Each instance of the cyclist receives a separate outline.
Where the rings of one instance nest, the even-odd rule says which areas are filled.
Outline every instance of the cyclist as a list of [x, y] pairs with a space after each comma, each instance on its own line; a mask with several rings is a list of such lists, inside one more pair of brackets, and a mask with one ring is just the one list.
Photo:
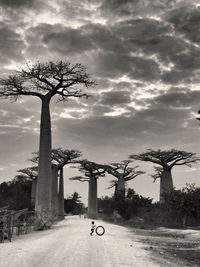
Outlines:
[[91, 222], [92, 226], [91, 224], [91, 229], [90, 236], [91, 234], [91, 237], [94, 232], [96, 225], [95, 227], [94, 221]]

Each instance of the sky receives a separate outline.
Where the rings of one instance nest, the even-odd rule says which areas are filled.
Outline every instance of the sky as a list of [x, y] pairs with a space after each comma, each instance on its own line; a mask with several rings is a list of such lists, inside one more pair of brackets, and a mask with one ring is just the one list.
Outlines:
[[[93, 96], [89, 99], [71, 100], [64, 103], [52, 99], [51, 108], [53, 148], [60, 147], [64, 149], [77, 149], [82, 152], [83, 158], [100, 163], [119, 162], [126, 159], [132, 154], [143, 152], [147, 149], [178, 149], [196, 153], [200, 157], [200, 123], [196, 119], [197, 113], [200, 108], [200, 0], [92, 0], [49, 0], [45, 1], [37, 0], [0, 0], [0, 69], [1, 77], [6, 77], [23, 67], [28, 62], [32, 63], [63, 60], [73, 63], [82, 63], [86, 68], [92, 79], [96, 81], [96, 86], [90, 89]], [[17, 170], [32, 165], [28, 160], [32, 157], [32, 152], [38, 151], [39, 143], [39, 129], [41, 104], [39, 100], [31, 97], [24, 97], [16, 102], [0, 99], [0, 182], [11, 180], [17, 174]], [[147, 172], [129, 182], [128, 187], [134, 188], [137, 193], [158, 200], [159, 192], [159, 180], [155, 184], [150, 176], [154, 172], [152, 163], [132, 162], [132, 166], [138, 165], [140, 170]], [[200, 162], [190, 168], [183, 166], [176, 166], [172, 171], [175, 188], [181, 188], [187, 183], [194, 183], [200, 187]], [[86, 202], [87, 196], [88, 184], [67, 180], [71, 176], [79, 174], [76, 169], [65, 168], [65, 197], [77, 190]], [[98, 182], [98, 193], [99, 197], [113, 194], [113, 189], [107, 189], [113, 177], [107, 175]]]

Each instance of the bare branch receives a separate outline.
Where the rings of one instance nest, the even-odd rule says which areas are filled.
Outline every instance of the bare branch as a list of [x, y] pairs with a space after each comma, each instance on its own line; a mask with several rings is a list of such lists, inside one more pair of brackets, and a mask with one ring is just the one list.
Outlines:
[[[57, 169], [61, 169], [63, 167], [68, 164], [71, 164], [78, 163], [77, 159], [82, 155], [80, 151], [76, 150], [71, 150], [59, 148], [55, 148], [57, 149], [52, 149], [51, 154], [52, 163]], [[34, 157], [31, 159], [29, 160], [32, 161], [34, 163], [38, 164], [39, 160], [39, 152], [33, 152]]]
[[117, 181], [116, 180], [112, 180], [111, 182], [110, 180], [110, 186], [107, 188], [105, 189], [110, 189], [117, 186]]
[[88, 97], [87, 92], [82, 92], [82, 89], [91, 87], [95, 85], [95, 82], [91, 80], [89, 76], [86, 72], [86, 68], [80, 64], [71, 64], [67, 62], [60, 61], [55, 63], [50, 61], [46, 63], [37, 63], [33, 65], [27, 64], [26, 68], [16, 72], [16, 74], [5, 79], [0, 79], [0, 97], [4, 98], [8, 98], [12, 99], [16, 101], [20, 97], [24, 95], [30, 95], [40, 97], [42, 100], [47, 94], [51, 98], [52, 96], [57, 95], [60, 97], [60, 101], [65, 100], [70, 97]]
[[84, 174], [86, 177], [98, 179], [98, 178], [106, 176], [105, 175], [105, 167], [104, 165], [93, 162], [86, 160], [82, 160], [81, 162], [80, 160], [80, 165], [78, 169], [79, 169], [80, 172], [84, 173]]
[[163, 168], [161, 167], [154, 166], [155, 172], [155, 174], [150, 175], [153, 179], [154, 184], [158, 178], [159, 179], [160, 179], [163, 173]]
[[171, 168], [176, 165], [182, 165], [191, 166], [191, 163], [195, 163], [200, 160], [199, 158], [194, 155], [196, 155], [195, 153], [187, 152], [179, 150], [174, 149], [168, 150], [162, 150], [164, 151], [158, 150], [154, 150], [149, 149], [147, 152], [136, 155], [131, 155], [130, 158], [143, 161], [147, 161], [155, 163], [161, 165], [161, 166]]
[[118, 179], [120, 179], [122, 176], [126, 182], [133, 179], [139, 175], [144, 174], [144, 172], [136, 170], [138, 167], [139, 166], [129, 167], [130, 162], [131, 164], [132, 162], [132, 160], [123, 160], [122, 162], [118, 163], [110, 163], [109, 165], [105, 165], [106, 172], [112, 175]]

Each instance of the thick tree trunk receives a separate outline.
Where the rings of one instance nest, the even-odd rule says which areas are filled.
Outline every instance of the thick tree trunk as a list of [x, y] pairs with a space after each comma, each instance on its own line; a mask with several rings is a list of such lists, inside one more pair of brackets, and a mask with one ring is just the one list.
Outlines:
[[36, 185], [37, 181], [36, 180], [32, 180], [31, 189], [31, 203], [34, 207], [35, 206], [36, 192]]
[[50, 103], [50, 99], [46, 97], [42, 101], [41, 119], [40, 130], [40, 135], [39, 158], [39, 166], [37, 183], [36, 194], [36, 201], [35, 210], [39, 212], [42, 216], [47, 218], [51, 218], [51, 197], [52, 193], [51, 184], [52, 186], [51, 179], [51, 174], [52, 176], [51, 169], [51, 130], [50, 109], [49, 105]]
[[91, 177], [89, 181], [89, 187], [88, 204], [88, 217], [92, 219], [96, 219], [98, 217], [98, 213], [97, 196], [97, 179], [92, 177]]
[[58, 170], [55, 165], [54, 167], [53, 165], [52, 170], [52, 194], [51, 205], [53, 219], [54, 218], [56, 219], [58, 216]]
[[165, 195], [170, 193], [173, 189], [173, 183], [172, 179], [171, 168], [165, 168], [164, 167], [163, 172], [161, 176], [160, 185], [160, 202], [163, 203], [165, 202]]
[[59, 209], [59, 219], [64, 219], [64, 185], [63, 168], [61, 168], [60, 171], [59, 187], [58, 203]]
[[117, 181], [114, 186], [114, 197], [116, 197], [117, 193]]
[[125, 181], [123, 176], [121, 176], [118, 178], [117, 187], [116, 194], [119, 195], [126, 197], [125, 196]]

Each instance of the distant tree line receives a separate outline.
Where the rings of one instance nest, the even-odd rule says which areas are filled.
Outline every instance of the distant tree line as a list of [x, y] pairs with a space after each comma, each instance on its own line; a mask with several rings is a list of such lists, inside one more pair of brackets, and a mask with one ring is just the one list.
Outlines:
[[109, 220], [113, 220], [113, 212], [117, 211], [120, 216], [122, 220], [130, 220], [131, 225], [146, 228], [158, 227], [159, 226], [184, 228], [188, 226], [198, 226], [200, 221], [200, 188], [192, 184], [188, 184], [183, 188], [178, 190], [174, 189], [171, 193], [165, 195], [165, 202], [152, 202], [153, 199], [147, 198], [137, 194], [134, 190], [129, 188], [126, 190], [125, 197], [119, 195], [116, 197], [111, 197], [105, 196], [98, 200], [99, 211], [103, 219]]
[[8, 182], [4, 182], [0, 184], [0, 208], [5, 207], [12, 210], [18, 210], [26, 208], [29, 208], [31, 211], [33, 208], [33, 206], [31, 202], [31, 190], [32, 184], [31, 180], [24, 179], [24, 178], [19, 176]]
[[84, 214], [86, 210], [85, 211], [85, 207], [84, 205], [81, 201], [81, 196], [76, 192], [74, 192], [71, 196], [66, 199], [65, 198], [64, 205], [65, 212], [66, 214], [77, 215]]

